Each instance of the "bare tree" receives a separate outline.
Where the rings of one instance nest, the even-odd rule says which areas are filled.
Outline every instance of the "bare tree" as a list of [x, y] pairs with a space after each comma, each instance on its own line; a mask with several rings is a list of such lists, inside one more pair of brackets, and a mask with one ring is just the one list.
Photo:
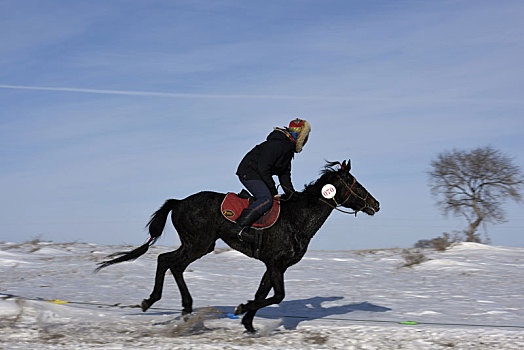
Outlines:
[[451, 213], [457, 216], [464, 216], [470, 226], [465, 230], [466, 236], [466, 241], [475, 242], [480, 242], [479, 235], [475, 233], [481, 223], [500, 223], [506, 221], [502, 205], [508, 198], [517, 202], [521, 200], [520, 188], [524, 181], [521, 170], [518, 166], [514, 165], [512, 158], [489, 146], [474, 149], [469, 152], [459, 150], [447, 151], [440, 154], [431, 163], [432, 169], [428, 172], [432, 194], [438, 198], [438, 204], [445, 214]]

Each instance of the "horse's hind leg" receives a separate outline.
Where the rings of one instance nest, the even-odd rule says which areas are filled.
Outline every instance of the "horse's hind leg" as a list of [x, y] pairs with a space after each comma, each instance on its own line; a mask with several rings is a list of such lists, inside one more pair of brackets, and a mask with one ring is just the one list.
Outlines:
[[183, 272], [181, 271], [175, 271], [171, 270], [173, 274], [181, 295], [183, 308], [182, 313], [183, 315], [192, 313], [192, 307], [193, 301], [191, 295], [183, 277]]
[[179, 263], [173, 263], [168, 267], [172, 273], [174, 277], [180, 292], [182, 300], [182, 304], [183, 308], [182, 313], [183, 315], [192, 313], [192, 307], [193, 301], [188, 288], [183, 277], [183, 273], [189, 264], [207, 254], [213, 251], [215, 246], [214, 242], [205, 249], [201, 249], [193, 250], [193, 254], [188, 257], [185, 255], [183, 255], [187, 257], [184, 261], [179, 261]]
[[179, 255], [182, 247], [175, 251], [167, 253], [160, 254], [157, 259], [157, 266], [153, 291], [148, 299], [144, 299], [141, 304], [142, 311], [144, 312], [152, 306], [156, 302], [161, 299], [162, 295], [164, 281], [166, 273], [170, 265], [170, 261], [173, 259], [176, 259], [177, 255]]
[[142, 305], [142, 310], [146, 311], [150, 306], [161, 298], [165, 274], [166, 274], [168, 268], [172, 272], [180, 292], [182, 300], [183, 314], [191, 313], [193, 301], [191, 295], [183, 277], [183, 273], [189, 264], [208, 253], [213, 251], [214, 247], [214, 241], [204, 249], [187, 249], [185, 245], [173, 252], [161, 254], [158, 258], [157, 269], [155, 284], [153, 291], [148, 299], [143, 300]]

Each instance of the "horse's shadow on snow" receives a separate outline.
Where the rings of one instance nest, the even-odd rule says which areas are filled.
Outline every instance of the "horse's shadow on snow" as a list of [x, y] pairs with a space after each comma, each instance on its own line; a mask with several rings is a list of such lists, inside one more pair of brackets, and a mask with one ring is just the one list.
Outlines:
[[[328, 302], [332, 302], [344, 299], [343, 297], [315, 297], [307, 299], [284, 301], [277, 305], [261, 309], [255, 316], [270, 319], [282, 319], [282, 324], [286, 330], [294, 330], [301, 322], [324, 318], [328, 318], [337, 315], [342, 315], [357, 311], [372, 312], [384, 312], [392, 310], [386, 307], [375, 305], [367, 302], [347, 304], [345, 305], [322, 306], [322, 303]], [[235, 307], [227, 306], [214, 306], [220, 311], [231, 316]]]

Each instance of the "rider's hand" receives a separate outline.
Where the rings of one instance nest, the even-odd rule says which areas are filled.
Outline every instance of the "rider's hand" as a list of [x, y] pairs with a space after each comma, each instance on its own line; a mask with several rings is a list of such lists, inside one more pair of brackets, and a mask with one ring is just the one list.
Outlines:
[[288, 193], [290, 194], [285, 193], [287, 194], [282, 194], [278, 196], [278, 199], [281, 201], [286, 201], [290, 199], [293, 194], [294, 193]]

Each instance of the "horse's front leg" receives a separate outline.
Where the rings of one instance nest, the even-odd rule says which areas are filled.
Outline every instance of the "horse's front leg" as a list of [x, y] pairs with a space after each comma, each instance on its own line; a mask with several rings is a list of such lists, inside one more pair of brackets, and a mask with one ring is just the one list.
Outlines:
[[[266, 298], [270, 291], [272, 287], [271, 279], [270, 278], [270, 274], [266, 271], [263, 276], [261, 282], [257, 291], [255, 295], [255, 300], [262, 300]], [[252, 324], [254, 317], [256, 313], [256, 310], [252, 310], [246, 312], [242, 319], [242, 323], [245, 327], [248, 332], [255, 332]], [[240, 309], [245, 306], [242, 304], [235, 310], [235, 314], [240, 314], [244, 312]]]
[[[284, 280], [284, 273], [285, 272], [273, 269], [268, 269], [264, 275], [256, 295], [255, 300], [249, 301], [245, 304], [240, 304], [235, 310], [235, 315], [246, 313], [246, 314], [242, 319], [242, 323], [248, 332], [253, 333], [255, 332], [252, 322], [255, 315], [258, 310], [269, 305], [280, 303], [285, 297]], [[266, 299], [272, 287], [274, 291], [274, 295]]]

